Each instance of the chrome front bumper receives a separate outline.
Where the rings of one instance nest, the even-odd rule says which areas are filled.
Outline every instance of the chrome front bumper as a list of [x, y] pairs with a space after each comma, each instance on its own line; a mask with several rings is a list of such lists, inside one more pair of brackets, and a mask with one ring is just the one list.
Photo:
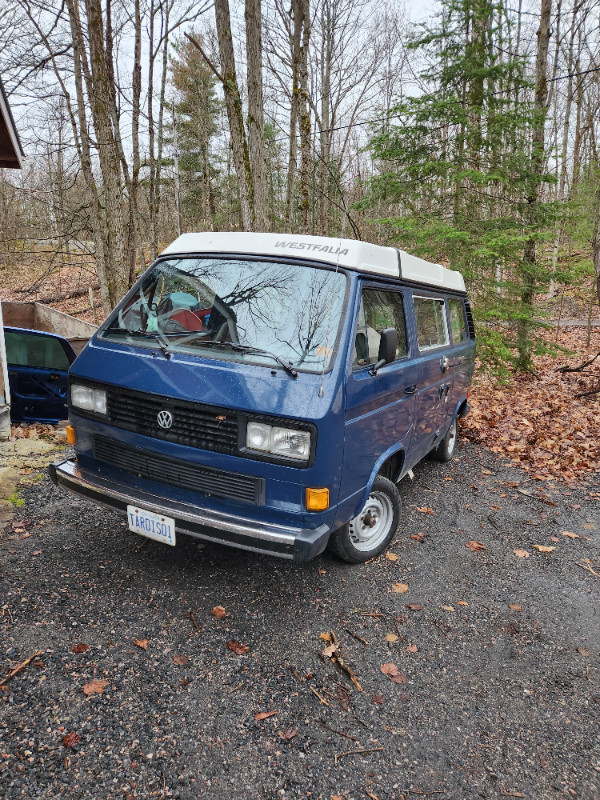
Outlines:
[[50, 465], [48, 469], [51, 480], [56, 484], [96, 502], [125, 512], [128, 505], [139, 505], [149, 511], [174, 518], [177, 532], [206, 540], [256, 552], [292, 559], [297, 562], [305, 562], [320, 554], [326, 547], [330, 532], [326, 524], [314, 529], [292, 528], [274, 524], [262, 523], [236, 516], [208, 510], [139, 490], [133, 494], [96, 474], [81, 469], [74, 460], [66, 460]]

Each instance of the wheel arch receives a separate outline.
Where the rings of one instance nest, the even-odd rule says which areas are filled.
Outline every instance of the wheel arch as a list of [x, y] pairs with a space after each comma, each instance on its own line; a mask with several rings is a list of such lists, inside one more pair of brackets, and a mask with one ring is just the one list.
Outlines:
[[357, 506], [356, 514], [363, 508], [371, 492], [375, 480], [378, 475], [382, 475], [396, 484], [401, 474], [405, 462], [406, 452], [403, 444], [396, 443], [382, 454], [376, 461], [370, 474], [368, 482]]

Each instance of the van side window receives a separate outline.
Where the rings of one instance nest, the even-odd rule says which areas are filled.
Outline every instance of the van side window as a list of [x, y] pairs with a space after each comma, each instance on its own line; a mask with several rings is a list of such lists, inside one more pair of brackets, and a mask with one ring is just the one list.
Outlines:
[[469, 340], [469, 333], [467, 329], [463, 304], [462, 300], [454, 299], [449, 299], [448, 302], [450, 318], [450, 322], [453, 342], [456, 343], [463, 341]]
[[442, 346], [449, 344], [449, 339], [444, 304], [444, 300], [439, 299], [414, 296], [414, 305], [419, 349], [422, 351]]
[[372, 289], [364, 289], [362, 294], [355, 343], [354, 366], [377, 363], [381, 331], [387, 328], [395, 328], [398, 333], [398, 345], [396, 353], [396, 359], [402, 358], [408, 354], [408, 350], [403, 297], [401, 292], [388, 291]]

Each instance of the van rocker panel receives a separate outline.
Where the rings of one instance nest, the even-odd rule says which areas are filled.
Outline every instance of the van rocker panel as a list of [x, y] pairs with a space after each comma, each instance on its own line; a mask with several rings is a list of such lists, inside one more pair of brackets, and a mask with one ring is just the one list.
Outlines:
[[174, 518], [176, 531], [187, 535], [255, 552], [273, 555], [304, 563], [323, 552], [329, 538], [330, 529], [326, 524], [314, 529], [304, 529], [260, 522], [213, 510], [200, 509], [191, 505], [145, 492], [137, 489], [135, 496], [97, 475], [83, 469], [74, 460], [67, 460], [49, 465], [49, 474], [53, 483], [111, 508], [124, 511], [129, 504], [139, 505], [149, 511]]

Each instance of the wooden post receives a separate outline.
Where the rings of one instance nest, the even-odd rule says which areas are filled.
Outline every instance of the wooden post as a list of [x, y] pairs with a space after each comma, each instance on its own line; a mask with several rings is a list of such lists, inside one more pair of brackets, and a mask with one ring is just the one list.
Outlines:
[[5, 441], [9, 439], [11, 434], [10, 417], [10, 393], [8, 377], [8, 373], [2, 313], [2, 305], [0, 299], [0, 441]]

